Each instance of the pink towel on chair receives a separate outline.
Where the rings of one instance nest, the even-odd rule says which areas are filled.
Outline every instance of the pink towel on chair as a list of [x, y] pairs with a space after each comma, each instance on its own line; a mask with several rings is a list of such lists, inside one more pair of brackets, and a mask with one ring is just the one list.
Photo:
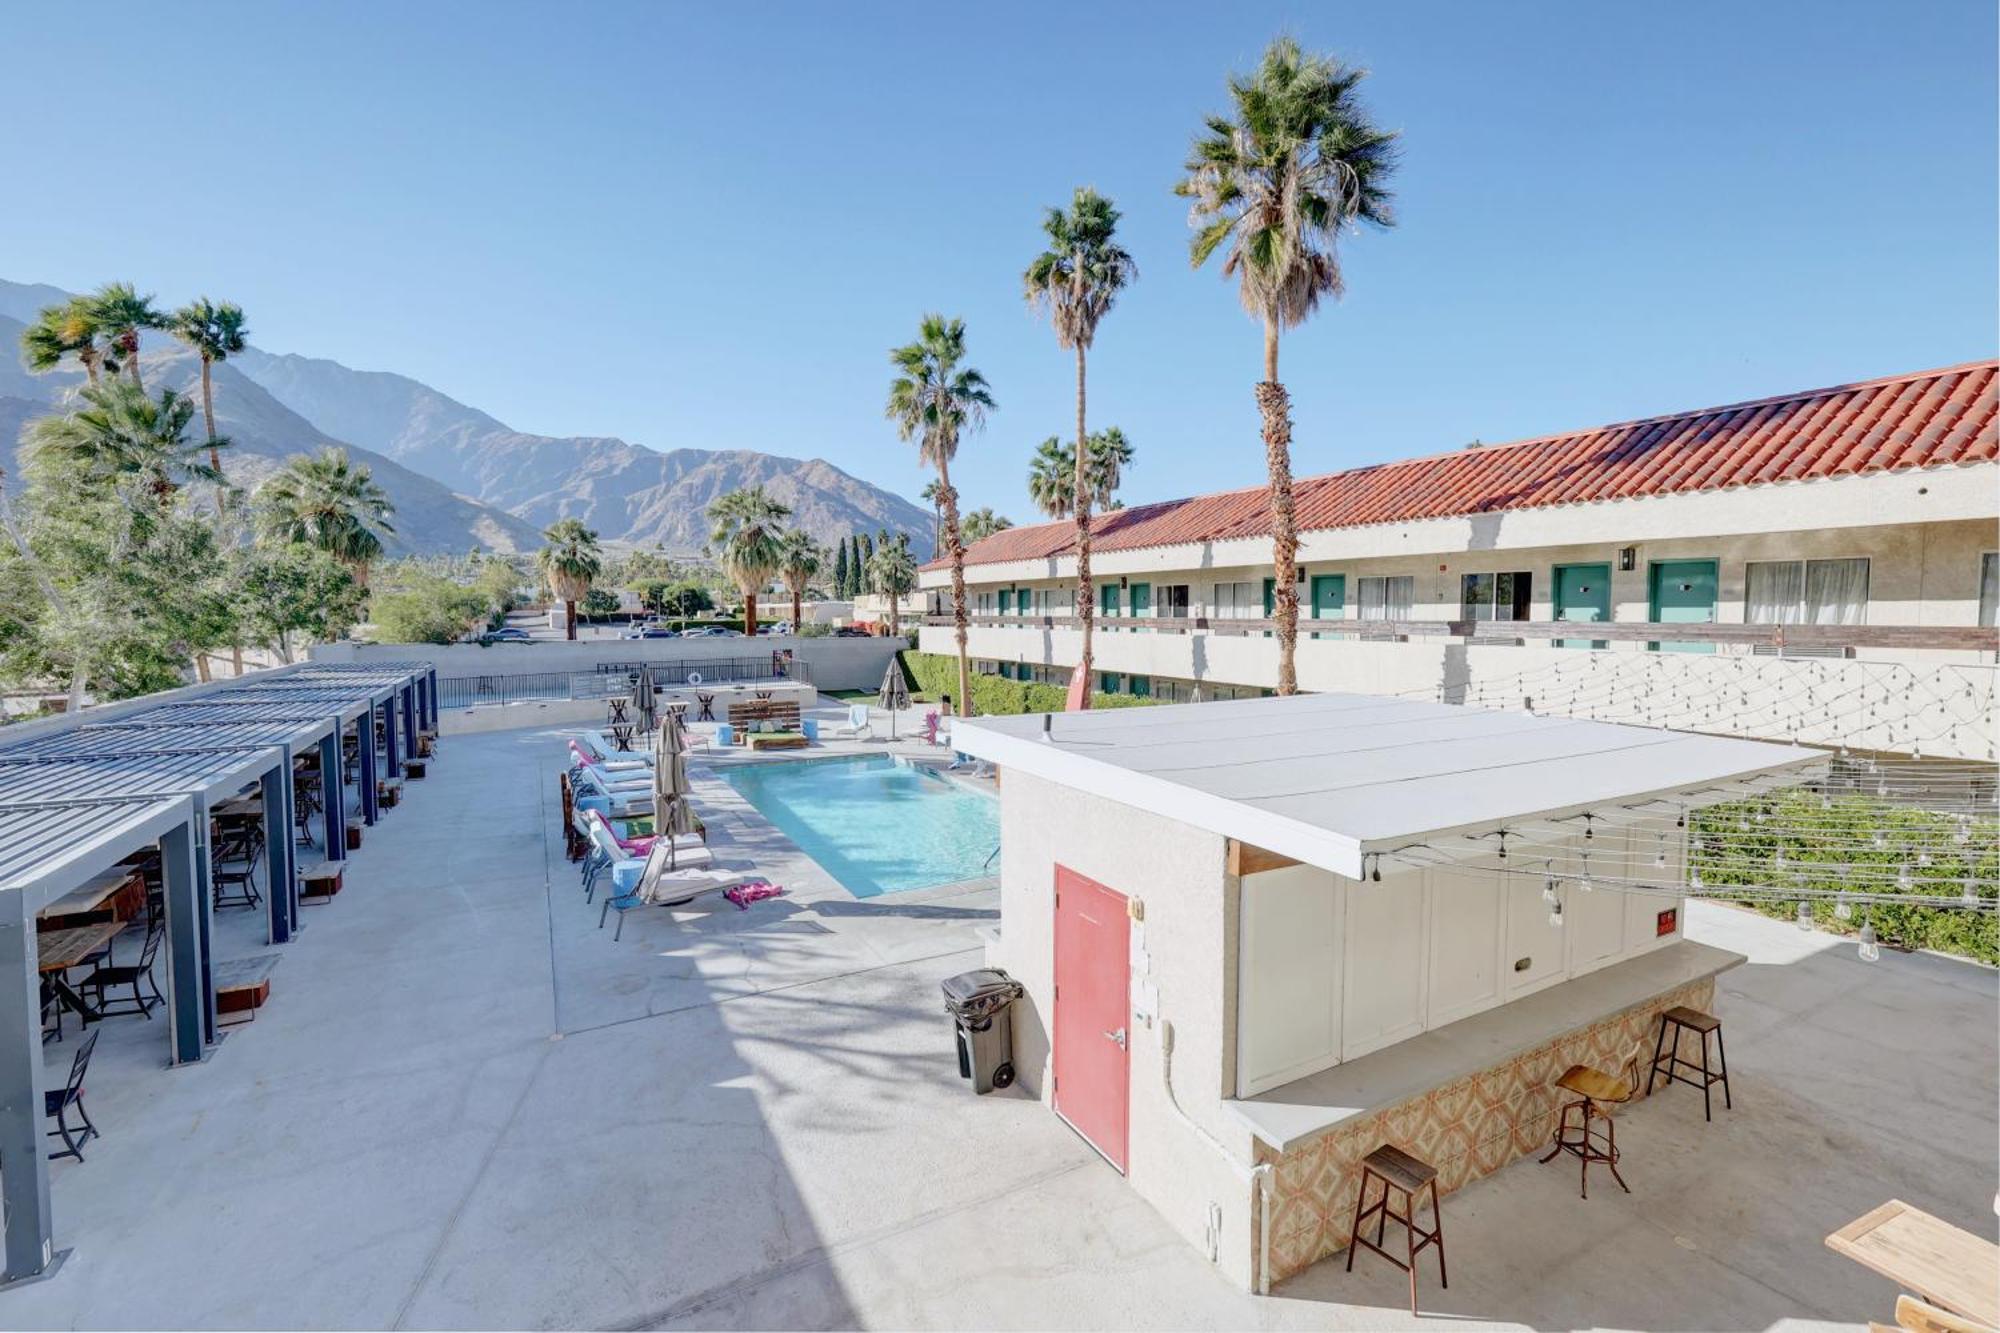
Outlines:
[[784, 889], [767, 881], [759, 880], [735, 886], [725, 891], [725, 897], [742, 910], [747, 910], [752, 903], [780, 895]]

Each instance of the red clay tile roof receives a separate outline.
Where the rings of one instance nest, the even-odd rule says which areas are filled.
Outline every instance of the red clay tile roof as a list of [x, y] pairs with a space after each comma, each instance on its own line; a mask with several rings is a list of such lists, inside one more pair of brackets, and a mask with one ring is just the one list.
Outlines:
[[[1296, 481], [1294, 496], [1299, 530], [1307, 531], [1622, 499], [1990, 461], [2000, 452], [2000, 425], [1996, 425], [1996, 361], [1980, 362], [1500, 445], [1355, 469]], [[1132, 507], [1094, 518], [1093, 550], [1119, 550], [1261, 536], [1270, 533], [1265, 487], [1259, 487]], [[1074, 524], [1060, 521], [1004, 530], [968, 548], [968, 565], [1045, 558], [1071, 550]]]

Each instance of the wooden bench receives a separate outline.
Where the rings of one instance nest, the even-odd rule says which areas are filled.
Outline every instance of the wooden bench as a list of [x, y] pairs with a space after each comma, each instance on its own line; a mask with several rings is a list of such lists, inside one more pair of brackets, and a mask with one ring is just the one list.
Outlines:
[[403, 783], [401, 778], [384, 778], [378, 781], [378, 804], [384, 808], [392, 807], [399, 803]]
[[404, 777], [408, 780], [421, 780], [426, 776], [427, 760], [421, 757], [413, 757], [404, 760]]
[[752, 700], [729, 703], [727, 711], [727, 721], [739, 731], [757, 722], [771, 722], [788, 731], [800, 731], [801, 709], [797, 700]]
[[811, 741], [800, 731], [782, 731], [781, 732], [749, 733], [745, 735], [745, 743], [751, 751], [803, 748], [808, 747]]
[[345, 827], [345, 849], [352, 852], [361, 848], [365, 821], [362, 815], [348, 816]]
[[343, 888], [344, 862], [319, 861], [300, 866], [299, 873], [302, 901], [311, 899], [323, 902], [329, 900]]
[[268, 1000], [271, 988], [270, 977], [280, 958], [278, 954], [263, 954], [217, 963], [213, 970], [217, 1013], [222, 1014], [248, 1013], [248, 1017], [234, 1021], [239, 1022], [254, 1021], [255, 1011]]

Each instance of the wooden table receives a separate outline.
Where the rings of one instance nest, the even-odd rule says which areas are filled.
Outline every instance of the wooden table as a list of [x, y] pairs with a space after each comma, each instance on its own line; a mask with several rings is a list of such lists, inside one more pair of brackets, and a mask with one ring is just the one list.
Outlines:
[[1933, 1304], [1991, 1327], [2000, 1327], [2000, 1247], [1898, 1200], [1890, 1200], [1825, 1238], [1828, 1247], [1874, 1270]]
[[62, 973], [79, 964], [105, 946], [123, 929], [123, 923], [109, 922], [62, 929], [37, 930], [39, 966], [45, 985], [63, 1005], [80, 1015], [86, 1023], [101, 1020], [102, 1014], [92, 1006], [68, 982]]
[[134, 867], [121, 867], [100, 875], [49, 903], [38, 915], [43, 928], [51, 931], [70, 927], [101, 924], [103, 920], [119, 915], [118, 909], [122, 904], [110, 901], [127, 892], [135, 894], [137, 904], [143, 905], [145, 889], [142, 873]]

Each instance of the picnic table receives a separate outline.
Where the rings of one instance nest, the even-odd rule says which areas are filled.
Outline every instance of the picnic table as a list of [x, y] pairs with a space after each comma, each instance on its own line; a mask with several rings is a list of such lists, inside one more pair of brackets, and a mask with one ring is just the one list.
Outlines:
[[64, 975], [69, 969], [77, 966], [106, 946], [124, 928], [121, 922], [106, 922], [89, 925], [37, 931], [38, 965], [44, 984], [62, 1004], [78, 1014], [87, 1022], [99, 1021], [103, 1016], [71, 986]]
[[1886, 1277], [1931, 1303], [1990, 1327], [2000, 1327], [2000, 1247], [1898, 1200], [1890, 1200], [1826, 1237], [1827, 1246]]

